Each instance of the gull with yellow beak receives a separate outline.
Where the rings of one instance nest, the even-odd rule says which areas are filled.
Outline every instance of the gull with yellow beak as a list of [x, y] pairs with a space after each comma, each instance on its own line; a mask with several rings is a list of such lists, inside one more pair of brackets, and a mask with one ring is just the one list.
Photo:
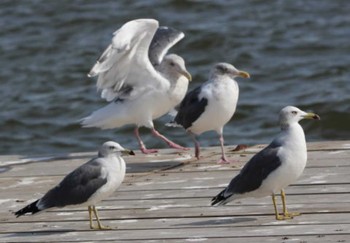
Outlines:
[[[99, 150], [98, 156], [82, 165], [70, 173], [57, 185], [50, 190], [41, 198], [28, 205], [15, 213], [17, 217], [27, 214], [34, 214], [48, 209], [57, 207], [59, 208], [69, 206], [88, 206], [90, 226], [91, 229], [97, 229], [101, 230], [106, 229], [111, 229], [107, 226], [103, 226], [100, 222], [95, 204], [111, 195], [114, 191], [120, 187], [125, 176], [126, 168], [125, 162], [121, 155], [124, 154], [135, 155], [132, 151], [124, 148], [119, 144], [112, 141], [104, 143]], [[97, 222], [97, 226], [93, 224], [92, 214], [94, 214]]]
[[[268, 146], [253, 156], [242, 169], [239, 174], [234, 177], [225, 189], [212, 199], [212, 205], [223, 205], [233, 200], [248, 197], [262, 197], [271, 195], [274, 207], [276, 220], [281, 220], [290, 219], [301, 214], [294, 212], [295, 213], [288, 212], [286, 205], [286, 198], [284, 188], [293, 183], [300, 177], [306, 165], [307, 159], [307, 148], [303, 129], [298, 122], [303, 119], [311, 119], [320, 120], [320, 117], [314, 113], [307, 113], [293, 106], [287, 106], [280, 111], [279, 122], [280, 122], [281, 132]], [[281, 197], [283, 209], [282, 214], [278, 213], [275, 194], [281, 192]]]
[[186, 94], [191, 75], [186, 69], [184, 60], [176, 54], [166, 54], [169, 49], [184, 37], [184, 33], [173, 28], [160, 26], [157, 20], [151, 19], [136, 19], [126, 23], [115, 32], [111, 43], [93, 67], [88, 75], [90, 77], [98, 76], [97, 83], [97, 88], [101, 93], [101, 97], [111, 103], [82, 119], [82, 127], [95, 127], [103, 129], [109, 129], [118, 128], [130, 124], [136, 125], [134, 132], [142, 152], [146, 154], [158, 151], [154, 149], [147, 149], [139, 134], [139, 127], [143, 126], [151, 129], [153, 135], [165, 141], [170, 147], [178, 149], [187, 149], [167, 139], [154, 128], [153, 121], [169, 112], [182, 101]]
[[223, 128], [225, 124], [229, 122], [235, 112], [239, 95], [239, 88], [238, 84], [235, 80], [236, 77], [249, 78], [250, 76], [247, 72], [238, 70], [230, 64], [226, 63], [217, 63], [212, 70], [208, 81], [200, 86], [189, 92], [179, 106], [178, 111], [173, 121], [167, 125], [170, 126], [182, 126], [193, 138], [195, 145], [195, 157], [199, 160], [200, 152], [200, 146], [196, 137], [204, 132], [213, 130], [219, 134], [221, 149], [221, 157], [218, 163], [229, 163], [229, 161], [225, 154], [224, 147]]

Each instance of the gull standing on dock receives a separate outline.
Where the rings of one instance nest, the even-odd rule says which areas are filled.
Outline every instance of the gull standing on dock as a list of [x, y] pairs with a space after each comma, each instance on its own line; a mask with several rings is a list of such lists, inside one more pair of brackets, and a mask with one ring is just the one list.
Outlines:
[[[122, 183], [125, 176], [126, 166], [121, 154], [127, 154], [134, 155], [132, 151], [124, 149], [122, 146], [115, 142], [111, 141], [104, 143], [99, 150], [98, 157], [87, 162], [76, 169], [69, 174], [56, 186], [50, 190], [41, 198], [14, 213], [18, 217], [28, 213], [33, 214], [55, 207], [76, 206], [88, 206], [90, 225], [90, 229], [111, 229], [107, 226], [103, 226], [100, 222], [95, 204], [111, 195]], [[97, 222], [97, 227], [93, 225], [92, 213], [95, 215]]]
[[[261, 197], [271, 195], [274, 207], [276, 220], [280, 220], [289, 219], [301, 214], [287, 212], [286, 199], [284, 188], [297, 180], [302, 173], [306, 165], [307, 159], [307, 148], [303, 129], [298, 122], [303, 119], [314, 119], [319, 120], [320, 118], [317, 114], [311, 113], [307, 113], [293, 106], [287, 106], [281, 110], [279, 118], [280, 126], [282, 131], [269, 145], [250, 159], [237, 176], [233, 178], [227, 187], [212, 199], [212, 205], [223, 205], [235, 199], [247, 197]], [[279, 214], [277, 208], [275, 194], [280, 191], [283, 208], [283, 213]]]
[[189, 92], [179, 106], [177, 114], [172, 122], [167, 125], [172, 126], [180, 125], [185, 128], [187, 132], [191, 134], [195, 144], [195, 155], [199, 160], [200, 150], [200, 146], [196, 136], [204, 132], [212, 130], [216, 131], [219, 135], [222, 155], [218, 163], [229, 163], [224, 151], [224, 147], [223, 128], [226, 123], [230, 121], [235, 112], [239, 94], [239, 88], [237, 83], [234, 78], [237, 77], [249, 78], [250, 76], [247, 72], [238, 70], [230, 64], [226, 63], [218, 63], [213, 68], [208, 81], [199, 87]]
[[174, 143], [158, 132], [154, 127], [153, 120], [158, 118], [169, 112], [182, 101], [187, 91], [189, 81], [191, 81], [191, 75], [186, 69], [184, 60], [180, 56], [173, 54], [165, 55], [169, 49], [184, 37], [184, 33], [169, 27], [159, 27], [158, 21], [151, 19], [138, 19], [126, 23], [119, 29], [115, 32], [111, 43], [90, 71], [89, 77], [98, 76], [97, 85], [98, 90], [101, 90], [101, 97], [105, 99], [110, 103], [106, 106], [94, 112], [89, 116], [82, 120], [83, 127], [98, 127], [102, 129], [110, 129], [120, 127], [129, 124], [134, 124], [136, 127], [134, 132], [142, 152], [147, 154], [157, 152], [155, 149], [147, 149], [144, 144], [139, 134], [139, 127], [144, 126], [151, 129], [153, 135], [163, 140], [171, 147], [178, 149], [187, 149]]

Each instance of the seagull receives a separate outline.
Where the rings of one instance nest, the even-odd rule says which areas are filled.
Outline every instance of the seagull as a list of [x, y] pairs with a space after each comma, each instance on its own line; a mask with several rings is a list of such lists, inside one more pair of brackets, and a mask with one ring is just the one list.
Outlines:
[[[286, 205], [286, 198], [284, 188], [297, 180], [302, 173], [306, 165], [307, 159], [307, 148], [303, 129], [298, 122], [303, 119], [313, 119], [320, 120], [320, 117], [314, 113], [307, 113], [293, 106], [287, 106], [280, 111], [279, 119], [281, 130], [280, 134], [265, 148], [253, 156], [242, 169], [238, 175], [233, 178], [227, 187], [212, 199], [212, 205], [223, 205], [235, 199], [246, 197], [262, 197], [272, 195], [272, 199], [274, 207], [276, 220], [281, 220], [290, 219], [301, 214], [288, 212]], [[283, 213], [279, 215], [277, 207], [275, 194], [280, 190], [283, 209]]]
[[188, 93], [180, 104], [176, 115], [173, 122], [167, 125], [170, 126], [182, 126], [191, 135], [195, 145], [195, 156], [199, 160], [200, 146], [196, 137], [204, 132], [212, 130], [216, 131], [219, 135], [222, 155], [218, 163], [229, 163], [224, 151], [223, 126], [228, 123], [234, 114], [236, 109], [239, 93], [239, 88], [237, 83], [234, 78], [238, 77], [249, 78], [250, 76], [247, 72], [239, 70], [230, 64], [226, 63], [218, 63], [212, 68], [209, 81], [196, 88]]
[[[28, 213], [33, 214], [52, 208], [70, 206], [88, 206], [88, 210], [91, 229], [97, 229], [101, 230], [106, 229], [111, 229], [110, 227], [101, 225], [95, 204], [111, 195], [116, 189], [120, 187], [125, 176], [126, 166], [121, 154], [127, 154], [134, 155], [133, 152], [124, 148], [119, 144], [112, 141], [108, 141], [103, 144], [99, 150], [97, 158], [92, 159], [79, 167], [66, 176], [59, 184], [50, 190], [41, 198], [14, 213], [18, 217]], [[94, 214], [97, 221], [97, 226], [93, 224], [92, 214]]]
[[151, 129], [153, 135], [165, 141], [170, 147], [178, 149], [187, 149], [168, 139], [154, 128], [153, 120], [158, 118], [168, 113], [181, 102], [187, 92], [188, 84], [192, 78], [185, 66], [184, 60], [176, 54], [166, 54], [169, 49], [184, 37], [184, 33], [172, 28], [159, 25], [157, 20], [151, 19], [136, 19], [128, 22], [115, 32], [111, 43], [88, 74], [90, 78], [98, 75], [97, 89], [101, 91], [101, 97], [110, 103], [104, 107], [94, 112], [90, 116], [83, 118], [81, 122], [83, 127], [97, 127], [103, 129], [113, 129], [129, 124], [135, 125], [134, 132], [142, 152], [146, 154], [158, 152], [156, 149], [147, 149], [139, 134], [139, 127], [143, 126]]

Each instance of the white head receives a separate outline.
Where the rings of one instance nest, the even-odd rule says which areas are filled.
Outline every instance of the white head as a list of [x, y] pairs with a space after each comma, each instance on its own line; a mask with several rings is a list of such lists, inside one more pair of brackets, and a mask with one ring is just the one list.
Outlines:
[[233, 79], [233, 78], [237, 77], [250, 78], [250, 77], [249, 73], [237, 69], [232, 65], [228, 63], [217, 63], [213, 68], [211, 74], [211, 76], [219, 76], [226, 75]]
[[113, 154], [119, 155], [124, 154], [134, 155], [134, 152], [131, 150], [126, 149], [121, 146], [120, 144], [113, 141], [107, 141], [109, 142], [105, 142], [100, 148], [98, 153], [99, 157], [106, 157]]
[[169, 54], [165, 56], [160, 65], [159, 68], [160, 71], [167, 76], [167, 78], [171, 81], [177, 80], [180, 76], [184, 76], [185, 77], [190, 81], [192, 80], [191, 74], [188, 72], [185, 66], [185, 62], [182, 57], [179, 56], [175, 54]]
[[292, 106], [286, 106], [280, 111], [279, 118], [280, 124], [283, 129], [283, 127], [287, 127], [290, 125], [294, 123], [298, 123], [300, 120], [305, 119], [309, 119], [320, 120], [320, 118], [317, 114], [313, 113], [310, 112], [310, 113], [305, 112], [296, 107]]

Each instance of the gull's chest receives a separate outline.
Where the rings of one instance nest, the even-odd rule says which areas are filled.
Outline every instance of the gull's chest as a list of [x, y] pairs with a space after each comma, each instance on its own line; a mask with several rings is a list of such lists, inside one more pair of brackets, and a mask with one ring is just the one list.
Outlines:
[[206, 131], [213, 130], [221, 132], [222, 128], [231, 118], [235, 112], [239, 93], [238, 86], [235, 81], [229, 80], [229, 82], [211, 83], [205, 86], [200, 94], [199, 99], [207, 99], [208, 103], [204, 111], [200, 116], [193, 124], [190, 130], [194, 133], [199, 134]]
[[296, 136], [291, 136], [283, 147], [279, 151], [277, 154], [281, 161], [281, 165], [266, 178], [262, 185], [261, 191], [265, 194], [276, 193], [280, 190], [293, 183], [301, 176], [306, 165], [307, 159], [306, 143], [303, 134], [301, 134], [300, 137]]
[[172, 105], [171, 109], [172, 108], [177, 105], [182, 101], [186, 94], [188, 87], [188, 82], [189, 82], [186, 77], [181, 76], [177, 81], [175, 85], [172, 88], [169, 93], [169, 97], [171, 101]]
[[303, 144], [295, 144], [294, 148], [288, 149], [282, 150], [280, 156], [284, 158], [284, 160], [281, 167], [284, 171], [284, 175], [291, 177], [291, 180], [296, 180], [302, 173], [306, 165], [307, 159], [307, 157], [306, 146], [303, 146]]
[[124, 179], [125, 175], [126, 167], [124, 162], [116, 158], [112, 161], [109, 161], [109, 163], [104, 163], [104, 164], [101, 169], [101, 177], [105, 178], [107, 179], [107, 183], [105, 184], [103, 192], [108, 194], [116, 190], [121, 184]]
[[126, 166], [125, 168], [125, 163], [123, 160], [115, 158], [113, 161], [108, 161], [108, 163], [103, 163], [100, 173], [102, 178], [106, 178], [107, 180], [106, 184], [105, 184], [94, 193], [89, 199], [89, 205], [93, 205], [102, 200], [108, 197], [121, 185], [123, 180], [124, 180]]
[[237, 102], [239, 90], [236, 82], [225, 82], [218, 84], [214, 85], [213, 92], [213, 101], [216, 102], [224, 104], [227, 103], [231, 103], [229, 104], [235, 103]]
[[229, 80], [227, 81], [223, 81], [219, 83], [214, 83], [209, 87], [207, 91], [205, 91], [205, 95], [208, 99], [208, 106], [207, 108], [210, 113], [217, 115], [231, 118], [235, 111], [238, 99], [239, 93], [238, 85], [235, 81]]

